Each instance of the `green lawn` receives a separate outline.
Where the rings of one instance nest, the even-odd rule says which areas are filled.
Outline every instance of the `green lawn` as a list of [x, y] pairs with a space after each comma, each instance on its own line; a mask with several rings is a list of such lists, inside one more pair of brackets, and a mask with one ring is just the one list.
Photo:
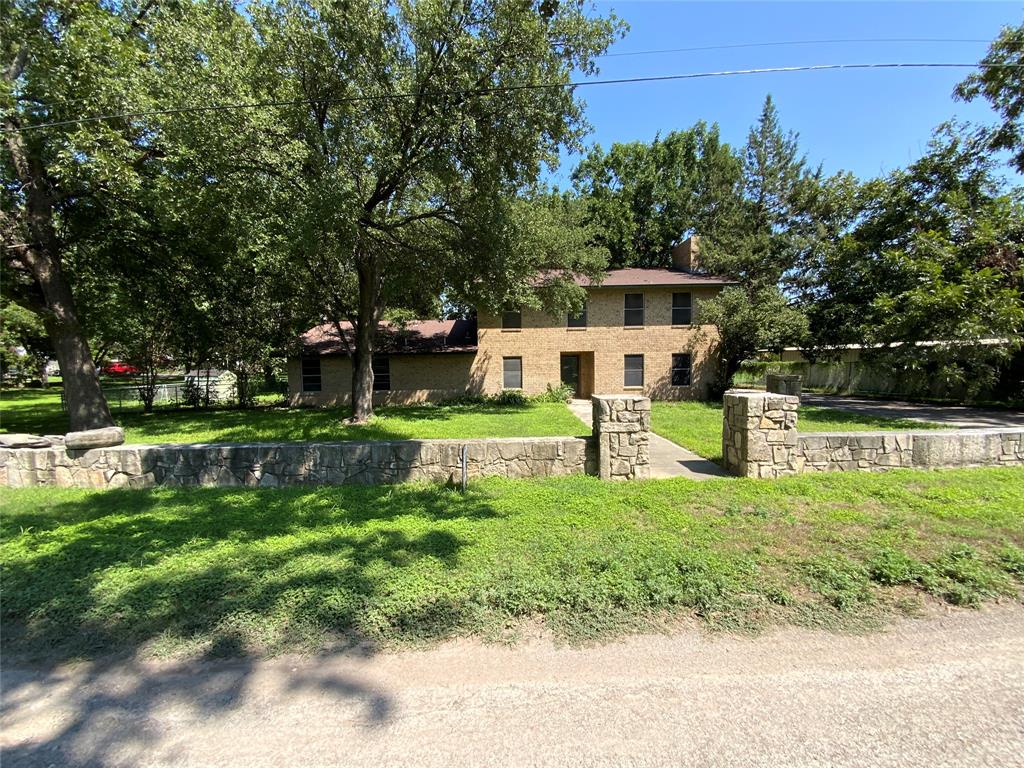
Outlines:
[[[248, 411], [225, 409], [200, 411], [159, 409], [152, 414], [134, 413], [115, 413], [115, 420], [125, 428], [127, 443], [319, 441], [576, 435], [587, 431], [562, 403], [530, 403], [523, 406], [501, 406], [492, 404], [432, 405], [378, 408], [373, 420], [365, 426], [352, 426], [341, 424], [348, 412], [343, 408], [319, 409], [263, 407]], [[0, 395], [0, 431], [43, 434], [64, 433], [67, 429], [66, 415], [61, 412], [59, 391], [44, 394], [37, 390], [3, 391]]]
[[[653, 402], [652, 407], [652, 429], [658, 434], [702, 456], [717, 462], [721, 462], [722, 408], [719, 404], [696, 402]], [[801, 432], [899, 430], [942, 429], [942, 425], [911, 420], [868, 416], [828, 408], [800, 405], [797, 428]]]
[[4, 650], [66, 659], [119, 651], [165, 654], [272, 652], [317, 649], [353, 635], [386, 646], [469, 634], [513, 640], [523, 621], [541, 620], [563, 640], [577, 641], [666, 626], [693, 615], [712, 627], [753, 628], [779, 623], [834, 627], [868, 627], [934, 599], [966, 605], [1001, 596], [1019, 600], [1024, 576], [1024, 470], [977, 469], [936, 472], [902, 470], [884, 474], [828, 474], [763, 481], [730, 479], [697, 483], [682, 479], [617, 485], [584, 476], [536, 481], [488, 480], [472, 484], [468, 494], [429, 485], [268, 490], [182, 489], [101, 492], [47, 488], [0, 491], [0, 559], [4, 588]]

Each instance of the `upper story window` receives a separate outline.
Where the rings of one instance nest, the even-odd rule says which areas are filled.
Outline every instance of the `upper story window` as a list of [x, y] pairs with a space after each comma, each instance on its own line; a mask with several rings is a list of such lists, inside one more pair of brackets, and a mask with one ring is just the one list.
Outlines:
[[624, 355], [624, 387], [642, 387], [644, 383], [644, 355]]
[[523, 384], [522, 371], [522, 357], [503, 357], [503, 389], [521, 389]]
[[691, 375], [692, 359], [689, 353], [672, 354], [671, 381], [672, 386], [691, 386]]
[[301, 368], [302, 392], [320, 392], [322, 389], [321, 366], [321, 360], [319, 356], [316, 357], [305, 357], [301, 358]]
[[515, 310], [507, 310], [502, 313], [502, 329], [520, 329], [522, 326], [522, 312], [520, 308]]
[[587, 328], [587, 308], [585, 304], [582, 310], [579, 314], [568, 313], [567, 318], [567, 328]]
[[373, 383], [373, 390], [378, 391], [388, 391], [391, 389], [390, 378], [390, 358], [386, 355], [374, 355], [372, 359]]
[[690, 292], [674, 292], [672, 295], [672, 325], [690, 325], [692, 322], [692, 296]]
[[645, 322], [644, 313], [644, 293], [626, 293], [624, 296], [624, 326], [644, 326]]

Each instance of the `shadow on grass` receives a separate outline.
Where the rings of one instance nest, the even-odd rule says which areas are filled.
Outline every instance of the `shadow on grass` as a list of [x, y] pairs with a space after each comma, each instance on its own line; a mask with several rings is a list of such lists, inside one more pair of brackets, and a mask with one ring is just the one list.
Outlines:
[[180, 436], [184, 433], [216, 433], [216, 440], [222, 442], [403, 440], [417, 437], [417, 425], [430, 426], [465, 418], [503, 417], [529, 414], [530, 406], [513, 406], [485, 404], [395, 406], [376, 409], [376, 418], [366, 425], [349, 425], [342, 422], [350, 414], [346, 407], [324, 408], [268, 407], [245, 410], [215, 409], [200, 411], [167, 411], [150, 414], [123, 414], [118, 421], [127, 429], [135, 430], [147, 439]]
[[[18, 495], [7, 496], [14, 508], [2, 520], [4, 600], [4, 706], [8, 709], [33, 699], [35, 685], [60, 685], [65, 661], [84, 661], [84, 680], [75, 690], [74, 715], [52, 739], [4, 750], [5, 763], [107, 764], [115, 753], [147, 741], [146, 712], [180, 697], [193, 708], [215, 711], [235, 707], [254, 668], [249, 651], [323, 647], [332, 638], [335, 651], [374, 655], [373, 625], [383, 623], [390, 635], [415, 639], [446, 635], [467, 621], [460, 599], [430, 593], [393, 594], [394, 585], [413, 583], [425, 573], [444, 581], [467, 543], [459, 533], [461, 520], [498, 517], [485, 495], [471, 491], [465, 496], [438, 486], [407, 486], [264, 490], [198, 489], [102, 492], [45, 505], [30, 503], [18, 510]], [[295, 684], [322, 687], [329, 695], [364, 703], [369, 724], [387, 719], [392, 697], [353, 680], [316, 674]], [[171, 671], [139, 661], [139, 651], [146, 647], [201, 656]], [[108, 725], [127, 709], [133, 713], [130, 730]], [[113, 674], [129, 680], [112, 695], [103, 681]]]

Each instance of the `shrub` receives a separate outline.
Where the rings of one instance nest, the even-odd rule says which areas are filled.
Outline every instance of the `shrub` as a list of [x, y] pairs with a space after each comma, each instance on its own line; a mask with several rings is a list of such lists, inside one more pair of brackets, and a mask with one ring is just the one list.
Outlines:
[[493, 396], [489, 400], [495, 404], [506, 406], [522, 406], [528, 404], [528, 397], [520, 390], [505, 390]]
[[550, 384], [548, 384], [545, 392], [531, 398], [536, 402], [545, 403], [565, 403], [571, 400], [575, 394], [575, 390], [570, 386], [564, 384], [554, 387]]

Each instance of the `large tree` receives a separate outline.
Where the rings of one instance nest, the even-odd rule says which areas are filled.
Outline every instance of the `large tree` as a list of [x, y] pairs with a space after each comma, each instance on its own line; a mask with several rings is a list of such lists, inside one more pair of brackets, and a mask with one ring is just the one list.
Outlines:
[[788, 286], [797, 274], [797, 267], [828, 235], [824, 189], [828, 186], [818, 168], [810, 168], [799, 147], [797, 134], [782, 129], [774, 102], [768, 95], [756, 125], [750, 129], [742, 160], [742, 186], [739, 199], [714, 221], [702, 238], [702, 263], [709, 271], [736, 279], [738, 286], [724, 290], [718, 297], [702, 303], [702, 317], [717, 328], [721, 340], [719, 385], [726, 386], [742, 361], [758, 351], [800, 342], [807, 330], [806, 317]]
[[[270, 138], [287, 149], [286, 162], [275, 164], [273, 189], [286, 190], [290, 216], [284, 223], [306, 282], [308, 299], [341, 329], [350, 324], [353, 365], [352, 419], [363, 422], [372, 414], [372, 358], [378, 325], [388, 308], [416, 309], [435, 303], [438, 296], [453, 304], [496, 307], [529, 289], [539, 271], [547, 268], [544, 295], [573, 299], [569, 272], [598, 270], [590, 255], [548, 247], [522, 248], [531, 237], [532, 211], [518, 199], [535, 181], [545, 164], [555, 164], [560, 146], [576, 146], [585, 129], [581, 104], [567, 85], [573, 72], [593, 73], [594, 57], [606, 49], [618, 28], [614, 21], [586, 13], [581, 1], [536, 4], [519, 0], [353, 0], [347, 3], [286, 1], [248, 6], [260, 42], [260, 79], [290, 104], [278, 108]], [[549, 290], [558, 281], [566, 290]]]
[[938, 383], [969, 398], [995, 383], [1000, 368], [1019, 347], [1024, 324], [1024, 211], [1019, 190], [1007, 191], [996, 173], [995, 163], [984, 141], [966, 127], [948, 124], [938, 130], [926, 154], [910, 166], [864, 184], [854, 196], [854, 224], [847, 233], [831, 242], [808, 281], [819, 285], [809, 310], [819, 353], [827, 354], [829, 346], [852, 343], [868, 344], [867, 357], [888, 371], [903, 371], [904, 383], [919, 385], [925, 390]]
[[742, 177], [740, 160], [729, 146], [720, 140], [718, 126], [699, 122], [689, 129], [671, 132], [650, 142], [615, 143], [607, 152], [597, 145], [579, 163], [572, 176], [576, 192], [585, 200], [589, 221], [594, 225], [596, 241], [609, 249], [612, 267], [642, 266], [647, 267], [671, 265], [671, 248], [688, 232], [706, 233], [717, 228], [720, 220], [731, 219], [730, 209], [737, 204]]
[[145, 142], [137, 127], [125, 120], [87, 122], [33, 130], [35, 125], [78, 119], [85, 114], [116, 113], [137, 109], [144, 103], [137, 86], [145, 53], [140, 32], [151, 3], [105, 3], [76, 0], [25, 0], [5, 3], [0, 23], [3, 57], [2, 72], [3, 150], [0, 154], [2, 180], [0, 222], [4, 246], [4, 294], [41, 316], [61, 368], [72, 430], [111, 425], [112, 420], [100, 386], [65, 264], [68, 253], [110, 223], [105, 214], [130, 195], [137, 182], [136, 164], [145, 158]]

